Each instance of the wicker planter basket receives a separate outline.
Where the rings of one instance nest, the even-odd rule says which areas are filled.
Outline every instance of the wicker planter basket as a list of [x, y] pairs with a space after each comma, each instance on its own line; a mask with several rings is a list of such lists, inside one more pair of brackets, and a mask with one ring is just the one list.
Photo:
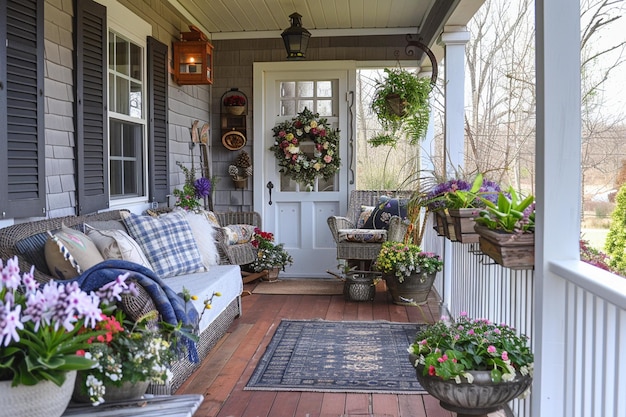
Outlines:
[[364, 271], [351, 271], [346, 276], [344, 282], [343, 294], [345, 299], [349, 301], [370, 301], [374, 300], [376, 292], [375, 279], [380, 275], [379, 273]]

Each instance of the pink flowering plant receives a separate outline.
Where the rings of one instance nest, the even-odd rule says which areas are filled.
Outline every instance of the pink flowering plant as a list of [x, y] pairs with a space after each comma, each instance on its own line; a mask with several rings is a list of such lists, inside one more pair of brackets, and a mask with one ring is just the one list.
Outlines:
[[48, 379], [60, 387], [65, 380], [67, 371], [91, 369], [94, 365], [94, 361], [76, 353], [89, 347], [89, 340], [102, 334], [97, 327], [103, 316], [102, 309], [120, 299], [123, 293], [135, 293], [134, 284], [127, 285], [124, 276], [106, 285], [96, 292], [87, 293], [81, 290], [76, 282], [64, 284], [52, 280], [43, 285], [34, 279], [34, 267], [28, 272], [21, 274], [16, 256], [4, 262], [0, 260], [1, 275], [0, 280], [0, 380], [12, 380], [12, 386], [23, 385], [34, 385], [40, 381]]
[[421, 272], [431, 274], [442, 270], [443, 266], [443, 262], [438, 254], [427, 252], [423, 252], [419, 246], [415, 244], [389, 241], [383, 243], [375, 263], [375, 269], [385, 274], [394, 274], [399, 282], [403, 282], [407, 277]]
[[419, 332], [416, 336], [415, 342], [408, 347], [409, 353], [417, 356], [413, 366], [419, 369], [423, 367], [423, 375], [437, 376], [445, 380], [454, 379], [458, 384], [465, 381], [473, 383], [473, 375], [467, 371], [490, 371], [492, 382], [509, 381], [514, 380], [518, 374], [532, 376], [534, 357], [528, 345], [528, 338], [505, 324], [495, 324], [485, 319], [472, 319], [463, 312], [454, 323], [445, 318]]
[[339, 148], [339, 136], [337, 130], [331, 128], [327, 120], [305, 108], [302, 112], [297, 114], [292, 120], [279, 123], [273, 129], [274, 143], [269, 149], [273, 152], [281, 172], [298, 182], [312, 188], [317, 177], [322, 177], [327, 180], [334, 176], [340, 167]]

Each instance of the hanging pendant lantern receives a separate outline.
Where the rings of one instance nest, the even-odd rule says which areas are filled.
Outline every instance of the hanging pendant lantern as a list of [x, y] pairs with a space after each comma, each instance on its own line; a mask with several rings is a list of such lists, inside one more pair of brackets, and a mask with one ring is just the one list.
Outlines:
[[287, 59], [294, 60], [300, 60], [305, 59], [305, 54], [311, 34], [308, 30], [302, 27], [302, 16], [296, 12], [295, 12], [289, 16], [291, 20], [291, 26], [283, 31], [281, 35], [283, 39], [287, 53]]

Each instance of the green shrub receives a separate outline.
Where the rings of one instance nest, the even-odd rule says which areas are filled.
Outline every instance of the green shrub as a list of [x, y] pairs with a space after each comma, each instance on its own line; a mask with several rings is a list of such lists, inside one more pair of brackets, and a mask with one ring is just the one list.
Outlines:
[[626, 275], [626, 255], [625, 251], [626, 247], [626, 184], [619, 189], [616, 199], [616, 207], [612, 214], [611, 226], [607, 235], [605, 246], [605, 250], [610, 259], [609, 264], [613, 269], [617, 270], [620, 275]]

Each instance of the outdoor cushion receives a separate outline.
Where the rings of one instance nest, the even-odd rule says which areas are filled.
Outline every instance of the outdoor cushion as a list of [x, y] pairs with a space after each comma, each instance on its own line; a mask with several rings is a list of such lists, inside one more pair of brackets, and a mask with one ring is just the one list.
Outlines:
[[340, 241], [363, 243], [380, 243], [385, 241], [387, 236], [387, 230], [382, 229], [378, 230], [372, 229], [339, 229], [338, 233]]
[[186, 211], [183, 209], [179, 209], [174, 211], [183, 213], [190, 226], [202, 258], [202, 263], [208, 270], [210, 266], [218, 264], [220, 258], [215, 239], [215, 229], [209, 219], [208, 212], [203, 210], [193, 211]]
[[402, 219], [407, 218], [407, 208], [408, 200], [406, 199], [391, 198], [387, 196], [381, 196], [379, 202], [375, 207], [371, 215], [365, 223], [363, 227], [365, 229], [389, 229], [389, 222], [392, 216], [398, 216]]
[[128, 235], [125, 231], [113, 229], [111, 230], [102, 230], [91, 228], [89, 224], [84, 224], [87, 230], [87, 234], [93, 241], [105, 259], [121, 259], [139, 264], [151, 270], [152, 266], [143, 251], [140, 245]]
[[162, 278], [191, 273], [205, 271], [200, 253], [189, 224], [182, 213], [176, 212], [157, 217], [142, 216], [131, 213], [122, 213], [123, 218], [130, 235], [139, 243], [155, 272]]
[[53, 233], [49, 233], [50, 236], [45, 246], [45, 256], [47, 265], [49, 270], [53, 276], [59, 279], [69, 279], [79, 275], [80, 273], [104, 260], [98, 249], [91, 239], [86, 235], [78, 230], [72, 229], [63, 225], [61, 229]]
[[252, 225], [244, 224], [236, 224], [234, 225], [228, 225], [223, 228], [229, 245], [234, 245], [246, 243], [250, 242], [252, 240], [256, 226]]
[[375, 206], [367, 206], [363, 205], [361, 206], [361, 210], [356, 226], [358, 228], [363, 228], [365, 224], [372, 214], [374, 210]]

